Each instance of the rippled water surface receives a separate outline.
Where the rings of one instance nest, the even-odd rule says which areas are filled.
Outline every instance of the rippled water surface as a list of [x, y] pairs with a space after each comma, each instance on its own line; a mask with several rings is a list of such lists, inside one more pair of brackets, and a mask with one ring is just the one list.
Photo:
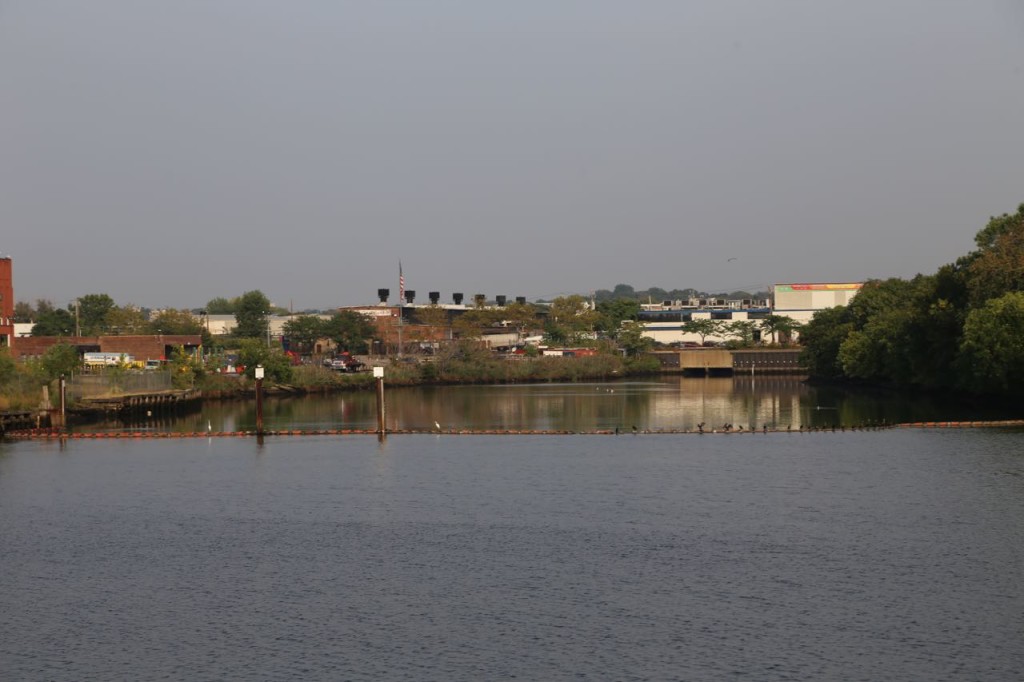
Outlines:
[[842, 433], [600, 436], [390, 436], [384, 444], [366, 436], [247, 439], [33, 442], [0, 444], [0, 680], [562, 680], [1011, 680], [1024, 678], [1024, 434], [996, 430], [892, 431]]

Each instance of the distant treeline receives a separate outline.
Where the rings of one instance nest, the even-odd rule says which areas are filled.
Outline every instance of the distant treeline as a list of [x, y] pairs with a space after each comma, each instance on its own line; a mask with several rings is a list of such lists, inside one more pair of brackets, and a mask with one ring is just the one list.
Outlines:
[[625, 284], [618, 284], [612, 290], [602, 289], [594, 291], [594, 297], [596, 302], [610, 301], [620, 299], [630, 299], [645, 303], [649, 302], [658, 303], [665, 301], [686, 301], [692, 298], [718, 298], [732, 300], [755, 299], [769, 299], [769, 293], [762, 291], [753, 293], [745, 291], [721, 292], [707, 292], [691, 288], [666, 290], [655, 286], [644, 290], [635, 290], [632, 286]]
[[1024, 396], [1024, 203], [1016, 213], [993, 217], [975, 237], [977, 249], [930, 275], [919, 275], [910, 280], [894, 279], [868, 281], [848, 306], [821, 311], [800, 331], [806, 364], [814, 377], [888, 384], [904, 387], [963, 390], [979, 394]]

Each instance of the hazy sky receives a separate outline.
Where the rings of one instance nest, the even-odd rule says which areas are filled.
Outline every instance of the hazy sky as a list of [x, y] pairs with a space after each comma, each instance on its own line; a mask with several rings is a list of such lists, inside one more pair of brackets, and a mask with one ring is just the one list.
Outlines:
[[1021, 0], [793, 1], [489, 1], [3, 0], [0, 4], [0, 252], [13, 256], [17, 300], [51, 299], [60, 306], [85, 293], [108, 293], [121, 305], [192, 307], [259, 288], [277, 304], [301, 309], [374, 302], [381, 286], [397, 297], [398, 262], [419, 303], [430, 292], [545, 297], [628, 284], [641, 288], [762, 289], [774, 282], [851, 280], [930, 273], [968, 251], [990, 215], [1014, 211], [1024, 199], [1024, 4]]

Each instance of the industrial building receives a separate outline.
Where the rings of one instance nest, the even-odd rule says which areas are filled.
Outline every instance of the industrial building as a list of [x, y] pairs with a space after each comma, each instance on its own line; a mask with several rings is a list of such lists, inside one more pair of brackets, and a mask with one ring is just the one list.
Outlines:
[[773, 314], [789, 317], [799, 323], [804, 323], [811, 320], [815, 312], [839, 306], [846, 306], [860, 290], [864, 283], [799, 283], [775, 284], [773, 288]]
[[710, 335], [703, 338], [698, 334], [684, 330], [683, 325], [693, 320], [754, 321], [763, 320], [769, 315], [785, 316], [800, 324], [808, 322], [817, 311], [833, 307], [846, 305], [861, 288], [862, 283], [785, 283], [772, 286], [772, 298], [767, 300], [749, 299], [692, 298], [686, 301], [666, 301], [659, 304], [642, 304], [639, 319], [644, 324], [646, 336], [661, 344], [699, 345], [703, 342], [721, 343], [727, 340], [725, 336]]
[[725, 340], [713, 335], [702, 339], [700, 335], [683, 330], [683, 324], [696, 320], [714, 320], [731, 321], [748, 320], [755, 321], [764, 318], [771, 313], [770, 301], [762, 299], [739, 299], [735, 300], [715, 298], [692, 298], [686, 301], [666, 301], [659, 304], [642, 304], [638, 320], [644, 324], [646, 336], [658, 343], [667, 344], [691, 344], [698, 345], [703, 341], [720, 342]]
[[[383, 355], [395, 352], [400, 348], [405, 352], [431, 352], [456, 336], [452, 326], [457, 319], [469, 311], [483, 307], [499, 309], [507, 305], [509, 297], [502, 295], [495, 296], [493, 306], [487, 306], [485, 294], [477, 294], [472, 297], [472, 305], [466, 305], [464, 293], [457, 292], [452, 294], [451, 303], [441, 303], [440, 292], [428, 292], [429, 304], [415, 304], [416, 291], [412, 290], [402, 290], [398, 303], [393, 305], [388, 303], [390, 289], [378, 289], [379, 304], [347, 307], [338, 309], [360, 313], [370, 318], [376, 329], [373, 353]], [[486, 347], [498, 350], [510, 348], [522, 343], [526, 335], [518, 330], [506, 326], [483, 330], [479, 342]], [[526, 304], [526, 297], [515, 297], [515, 303]], [[538, 322], [530, 332], [541, 327], [542, 323]], [[444, 319], [439, 319], [440, 315], [433, 311], [440, 311]]]
[[16, 358], [23, 361], [29, 359], [42, 357], [47, 350], [57, 344], [66, 344], [75, 348], [80, 355], [86, 353], [112, 353], [123, 354], [138, 362], [149, 360], [166, 360], [171, 357], [175, 349], [182, 348], [186, 354], [194, 356], [201, 353], [203, 338], [199, 335], [177, 335], [155, 334], [153, 335], [118, 335], [89, 337], [83, 336], [32, 336], [19, 338], [12, 350]]

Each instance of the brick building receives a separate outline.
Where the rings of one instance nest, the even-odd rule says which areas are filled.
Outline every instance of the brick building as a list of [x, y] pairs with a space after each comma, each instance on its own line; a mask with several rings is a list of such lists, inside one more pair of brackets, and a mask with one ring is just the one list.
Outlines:
[[14, 341], [14, 326], [13, 319], [15, 302], [13, 288], [12, 259], [8, 257], [0, 257], [0, 347], [13, 347]]
[[16, 358], [23, 360], [43, 355], [49, 348], [59, 343], [66, 343], [76, 347], [79, 353], [92, 352], [117, 353], [129, 356], [138, 361], [169, 359], [176, 348], [183, 347], [186, 353], [195, 354], [200, 353], [202, 341], [200, 335], [137, 335], [86, 337], [71, 337], [33, 336], [19, 338], [13, 351]]
[[397, 351], [400, 344], [408, 352], [413, 352], [422, 345], [431, 347], [452, 337], [451, 323], [452, 313], [446, 314], [447, 324], [437, 325], [422, 324], [415, 320], [412, 306], [358, 306], [339, 308], [361, 314], [369, 318], [375, 329], [372, 351], [373, 354], [385, 355]]

